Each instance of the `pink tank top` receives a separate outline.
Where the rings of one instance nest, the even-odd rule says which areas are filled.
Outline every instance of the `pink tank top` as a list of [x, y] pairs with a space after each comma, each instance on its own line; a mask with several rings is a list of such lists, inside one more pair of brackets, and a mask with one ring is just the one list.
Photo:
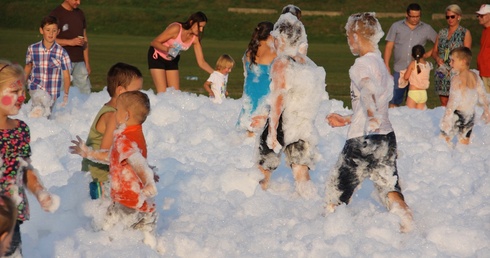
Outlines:
[[[174, 38], [170, 39], [163, 43], [161, 44], [167, 47], [173, 46], [175, 44], [179, 44], [180, 46], [181, 51], [187, 51], [194, 41], [196, 36], [194, 34], [189, 42], [183, 42], [181, 38], [182, 29], [182, 25], [179, 23], [173, 23], [170, 25], [177, 24], [181, 27], [180, 28], [179, 33], [176, 38]], [[168, 52], [164, 52], [160, 51], [155, 48], [155, 50], [153, 56], [154, 59], [157, 59], [159, 55], [166, 60], [171, 60], [173, 59], [168, 56]]]
[[416, 64], [420, 67], [421, 71], [422, 72], [418, 73], [417, 70], [416, 66], [410, 75], [409, 81], [410, 83], [418, 88], [423, 89], [428, 89], [430, 82], [430, 70], [432, 69], [432, 65], [429, 61], [424, 64], [420, 63]]

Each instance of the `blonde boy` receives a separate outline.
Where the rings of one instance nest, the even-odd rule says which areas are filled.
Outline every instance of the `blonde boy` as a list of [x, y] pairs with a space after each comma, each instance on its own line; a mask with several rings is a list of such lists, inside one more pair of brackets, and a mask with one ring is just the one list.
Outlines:
[[67, 104], [70, 85], [70, 76], [71, 62], [67, 52], [62, 46], [55, 42], [56, 37], [59, 33], [58, 22], [56, 18], [52, 16], [47, 16], [42, 19], [39, 30], [43, 37], [43, 40], [28, 47], [26, 55], [26, 64], [24, 68], [32, 101], [32, 110], [29, 115], [32, 117], [49, 117], [56, 99], [60, 96], [62, 83], [64, 94], [62, 106]]
[[465, 47], [460, 47], [450, 51], [450, 64], [454, 75], [451, 80], [451, 89], [447, 106], [443, 117], [440, 124], [441, 136], [450, 145], [454, 136], [458, 134], [459, 143], [464, 144], [469, 144], [471, 135], [475, 120], [475, 108], [479, 101], [484, 111], [481, 118], [487, 124], [490, 120], [489, 104], [482, 81], [476, 70], [470, 70], [469, 68], [472, 57], [471, 49]]
[[209, 95], [214, 103], [221, 104], [228, 94], [227, 88], [228, 76], [234, 66], [235, 63], [232, 57], [226, 54], [222, 54], [217, 61], [216, 66], [216, 70], [212, 73], [203, 86], [205, 90], [209, 93]]

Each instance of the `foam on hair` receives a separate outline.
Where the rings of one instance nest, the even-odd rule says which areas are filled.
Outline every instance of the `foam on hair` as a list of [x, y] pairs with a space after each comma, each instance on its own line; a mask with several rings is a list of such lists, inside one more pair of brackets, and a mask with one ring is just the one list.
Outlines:
[[360, 36], [370, 41], [375, 48], [380, 40], [384, 35], [384, 33], [379, 22], [375, 16], [375, 12], [365, 12], [363, 13], [359, 13], [353, 14], [349, 17], [345, 27], [346, 32], [349, 33], [349, 32], [356, 33]]

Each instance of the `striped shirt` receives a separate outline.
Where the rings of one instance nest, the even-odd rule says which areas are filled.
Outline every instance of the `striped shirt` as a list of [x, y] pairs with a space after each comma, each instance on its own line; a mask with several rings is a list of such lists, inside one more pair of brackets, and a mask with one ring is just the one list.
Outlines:
[[60, 96], [63, 79], [62, 76], [62, 71], [71, 69], [71, 61], [65, 49], [55, 42], [49, 50], [44, 45], [42, 40], [40, 42], [30, 45], [27, 50], [26, 57], [26, 64], [32, 64], [32, 69], [28, 79], [29, 90], [36, 90], [40, 89], [45, 91], [52, 96], [55, 101]]

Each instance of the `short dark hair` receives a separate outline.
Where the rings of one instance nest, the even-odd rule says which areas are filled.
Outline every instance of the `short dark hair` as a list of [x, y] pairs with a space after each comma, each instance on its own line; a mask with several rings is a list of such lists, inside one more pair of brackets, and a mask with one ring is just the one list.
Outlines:
[[411, 11], [421, 11], [421, 6], [419, 4], [415, 3], [410, 3], [412, 4], [409, 4], [406, 11], [408, 15], [410, 12]]
[[58, 23], [58, 19], [56, 17], [52, 16], [46, 16], [41, 20], [40, 27], [40, 28], [44, 28], [44, 26], [48, 25], [55, 24], [59, 27]]
[[116, 91], [117, 86], [121, 86], [125, 88], [129, 85], [134, 78], [143, 78], [141, 71], [136, 67], [122, 62], [118, 62], [112, 66], [109, 70], [107, 74], [107, 90], [110, 96], [113, 97]]

